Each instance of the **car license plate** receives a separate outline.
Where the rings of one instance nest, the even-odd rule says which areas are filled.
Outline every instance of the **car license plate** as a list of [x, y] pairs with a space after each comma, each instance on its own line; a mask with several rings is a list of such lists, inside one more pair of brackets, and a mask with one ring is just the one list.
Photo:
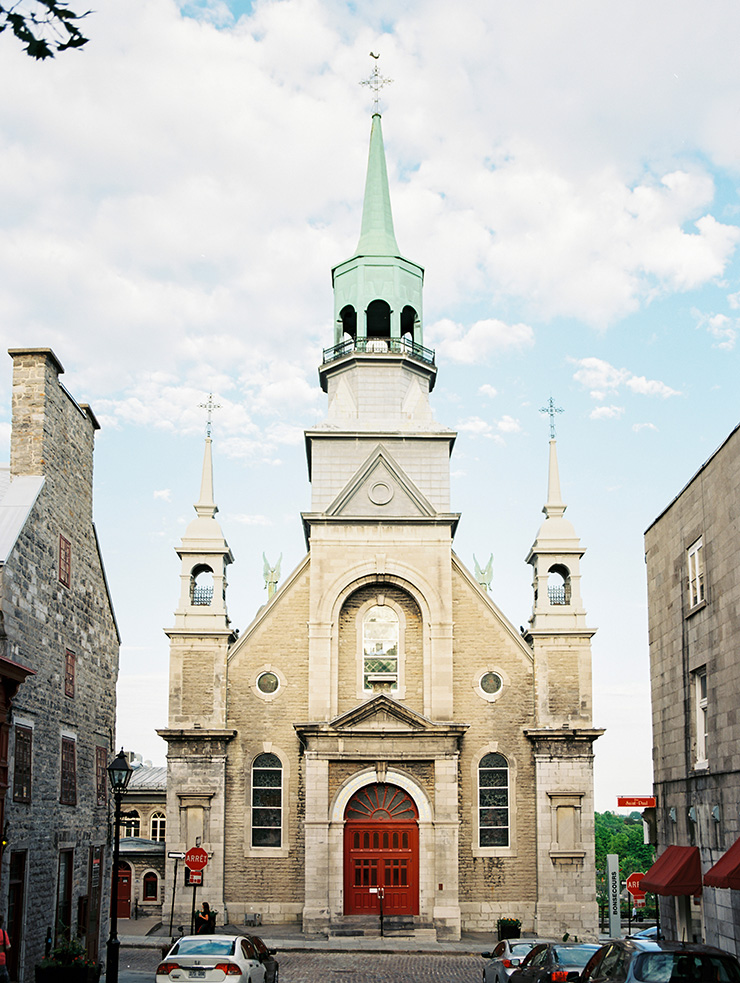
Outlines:
[[191, 969], [189, 972], [189, 979], [205, 979], [205, 969]]

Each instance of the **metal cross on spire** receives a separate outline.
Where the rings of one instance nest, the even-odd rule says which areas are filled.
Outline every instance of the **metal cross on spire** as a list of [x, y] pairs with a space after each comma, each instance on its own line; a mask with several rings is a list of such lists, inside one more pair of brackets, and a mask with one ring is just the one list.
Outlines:
[[555, 406], [554, 398], [550, 395], [547, 405], [539, 409], [539, 412], [548, 414], [550, 418], [550, 440], [555, 439], [555, 414], [564, 412], [563, 408]]
[[221, 405], [214, 402], [212, 393], [209, 393], [207, 402], [199, 404], [199, 408], [203, 408], [207, 410], [207, 430], [206, 434], [207, 438], [211, 438], [212, 422], [212, 417], [213, 411], [222, 408]]
[[383, 77], [379, 72], [378, 61], [380, 55], [370, 52], [370, 56], [374, 59], [373, 71], [368, 79], [360, 81], [360, 85], [371, 87], [373, 91], [374, 105], [374, 114], [379, 114], [379, 95], [380, 91], [384, 86], [392, 83], [393, 79]]

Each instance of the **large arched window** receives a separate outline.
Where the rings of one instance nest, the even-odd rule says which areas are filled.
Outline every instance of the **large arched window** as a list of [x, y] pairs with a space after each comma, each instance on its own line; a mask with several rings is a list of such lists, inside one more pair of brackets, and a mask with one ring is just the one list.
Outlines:
[[507, 759], [499, 753], [488, 753], [481, 760], [478, 767], [478, 795], [479, 843], [480, 847], [508, 847], [510, 842], [509, 795], [509, 769]]
[[277, 755], [270, 753], [262, 753], [255, 758], [252, 769], [252, 847], [282, 847], [282, 764]]
[[152, 815], [150, 823], [150, 838], [155, 841], [164, 841], [166, 837], [165, 835], [166, 825], [166, 819], [163, 813], [157, 812]]
[[400, 330], [402, 338], [405, 340], [407, 339], [413, 343], [416, 339], [417, 314], [414, 308], [407, 305], [402, 309], [400, 321]]
[[342, 330], [343, 334], [354, 340], [357, 333], [357, 314], [355, 308], [348, 304], [341, 310], [340, 315], [342, 326]]
[[551, 605], [566, 605], [570, 604], [571, 598], [571, 587], [570, 572], [564, 565], [556, 564], [549, 569], [548, 586], [548, 592], [549, 600]]
[[373, 691], [373, 681], [389, 683], [393, 691], [398, 689], [398, 668], [399, 622], [398, 616], [390, 605], [375, 605], [366, 612], [363, 621], [363, 688], [367, 691]]
[[135, 810], [126, 810], [127, 814], [122, 825], [121, 832], [121, 837], [139, 837], [141, 834], [141, 821], [139, 813]]

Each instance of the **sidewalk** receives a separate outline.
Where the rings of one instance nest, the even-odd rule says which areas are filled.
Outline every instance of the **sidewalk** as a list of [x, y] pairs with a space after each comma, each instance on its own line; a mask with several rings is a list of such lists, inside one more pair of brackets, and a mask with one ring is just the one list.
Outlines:
[[[259, 935], [270, 946], [282, 951], [355, 952], [359, 951], [378, 952], [414, 952], [474, 955], [493, 948], [497, 941], [493, 933], [464, 932], [461, 941], [436, 941], [399, 936], [378, 937], [346, 936], [326, 938], [322, 936], [305, 936], [296, 926], [276, 925], [263, 925], [255, 928], [228, 925], [217, 926], [216, 933], [238, 935], [251, 933]], [[169, 940], [169, 919], [164, 923], [148, 916], [137, 919], [118, 919], [118, 934], [123, 948], [159, 948]]]

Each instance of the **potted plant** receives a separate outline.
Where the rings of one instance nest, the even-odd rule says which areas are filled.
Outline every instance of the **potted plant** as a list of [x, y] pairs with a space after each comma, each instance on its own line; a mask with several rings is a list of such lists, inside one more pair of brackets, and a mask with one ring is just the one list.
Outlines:
[[52, 950], [51, 954], [35, 966], [35, 977], [36, 983], [98, 983], [101, 973], [102, 965], [87, 958], [85, 948], [78, 938], [64, 939]]
[[497, 931], [499, 940], [514, 938], [519, 938], [521, 934], [521, 921], [516, 918], [504, 917], [506, 918], [499, 918], [497, 922]]

